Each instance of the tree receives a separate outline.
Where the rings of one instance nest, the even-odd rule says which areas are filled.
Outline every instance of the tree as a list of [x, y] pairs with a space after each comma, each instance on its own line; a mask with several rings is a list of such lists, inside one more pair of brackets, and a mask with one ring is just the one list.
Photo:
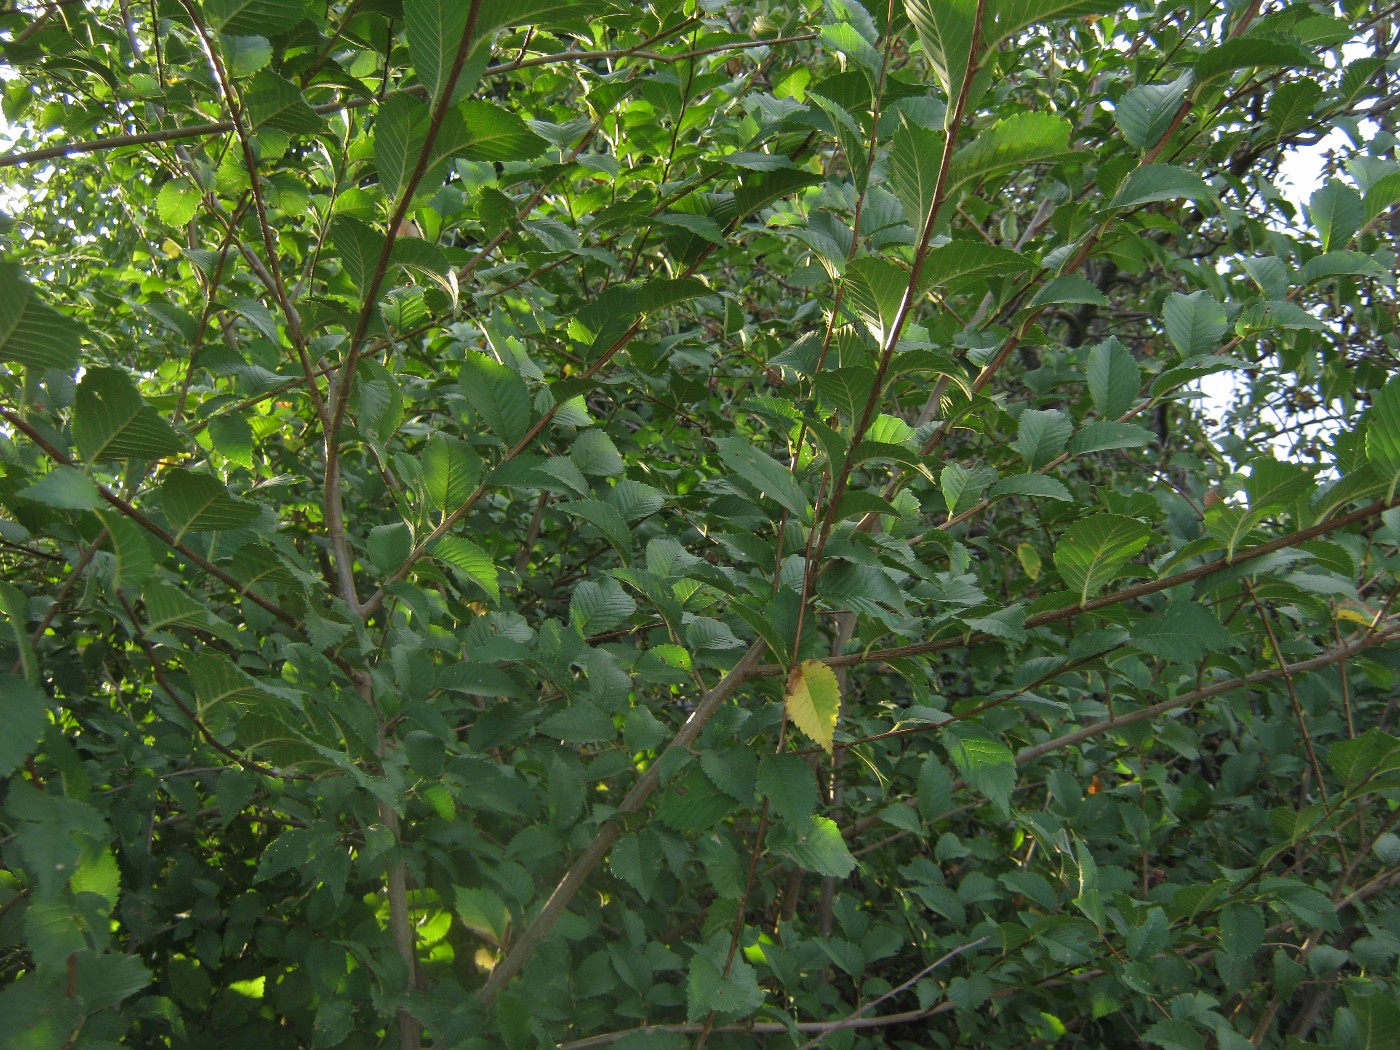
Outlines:
[[[1400, 389], [1396, 361], [1395, 10], [1361, 2], [1118, 4], [1103, 0], [705, 1], [523, 0], [125, 0], [4, 10], [4, 112], [18, 139], [0, 163], [13, 212], [0, 266], [0, 800], [0, 1014], [14, 1046], [500, 1047], [1389, 1046], [1400, 1040], [1396, 566], [1400, 566]], [[1338, 126], [1352, 142], [1301, 210], [1275, 187], [1282, 158]], [[1222, 428], [1198, 384], [1218, 372], [1235, 376], [1240, 399]]]

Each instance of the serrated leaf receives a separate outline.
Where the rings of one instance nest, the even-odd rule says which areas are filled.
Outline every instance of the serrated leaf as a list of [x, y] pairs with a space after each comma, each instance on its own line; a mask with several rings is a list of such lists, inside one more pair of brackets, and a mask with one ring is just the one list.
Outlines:
[[818, 660], [806, 660], [789, 673], [785, 702], [789, 718], [797, 728], [829, 754], [834, 754], [834, 733], [840, 711], [841, 699], [839, 685], [834, 672]]
[[412, 531], [406, 522], [377, 525], [369, 531], [366, 542], [366, 547], [371, 563], [380, 571], [391, 572], [399, 568], [406, 561], [412, 550]]
[[1037, 473], [1027, 473], [1004, 477], [993, 486], [989, 495], [995, 497], [1014, 495], [1023, 495], [1054, 499], [1062, 501], [1072, 501], [1072, 495], [1066, 486], [1059, 480]]
[[570, 450], [569, 457], [583, 474], [604, 477], [622, 474], [625, 465], [615, 445], [603, 429], [590, 429], [583, 432], [576, 438]]
[[[517, 115], [492, 103], [474, 100], [463, 103], [458, 109], [467, 131], [465, 139], [455, 145], [454, 152], [470, 160], [492, 162], [528, 161], [546, 150], [550, 144], [538, 135]], [[450, 0], [436, 0], [456, 7]]]
[[1186, 199], [1197, 201], [1210, 201], [1214, 195], [1208, 184], [1196, 173], [1171, 165], [1152, 164], [1142, 166], [1130, 172], [1120, 185], [1109, 205], [1111, 209], [1129, 208], [1152, 202]]
[[896, 130], [891, 141], [889, 163], [891, 186], [903, 206], [906, 219], [914, 230], [922, 230], [932, 205], [944, 140], [944, 135], [905, 122]]
[[469, 577], [483, 589], [493, 601], [500, 601], [498, 573], [491, 557], [486, 551], [471, 541], [459, 536], [447, 535], [438, 539], [431, 550], [433, 556]]
[[446, 513], [461, 507], [471, 496], [480, 480], [481, 466], [479, 457], [463, 440], [438, 432], [430, 438], [423, 454], [422, 462], [423, 478], [429, 499], [436, 508]]
[[1223, 306], [1203, 290], [1187, 295], [1172, 292], [1164, 305], [1164, 319], [1168, 338], [1184, 357], [1205, 356], [1215, 349], [1228, 327]]
[[1345, 248], [1365, 220], [1365, 208], [1360, 194], [1353, 188], [1335, 179], [1331, 179], [1312, 194], [1307, 208], [1309, 221], [1318, 234], [1324, 252]]
[[1141, 370], [1130, 351], [1114, 337], [1092, 347], [1087, 358], [1086, 371], [1091, 398], [1097, 411], [1106, 420], [1116, 420], [1131, 407], [1137, 396], [1141, 380]]
[[956, 281], [986, 278], [1026, 272], [1035, 269], [1035, 262], [1010, 249], [988, 244], [984, 241], [956, 240], [929, 250], [920, 274], [919, 285], [921, 293]]
[[1121, 515], [1103, 513], [1079, 520], [1065, 532], [1054, 551], [1054, 562], [1062, 578], [1081, 604], [1117, 577], [1128, 561], [1143, 550], [1152, 538], [1152, 530], [1141, 521]]
[[94, 368], [87, 370], [76, 392], [73, 425], [74, 440], [84, 461], [93, 463], [112, 458], [154, 459], [183, 452], [185, 445], [166, 421], [144, 401], [127, 372], [112, 368]]
[[1400, 376], [1393, 376], [1377, 394], [1366, 415], [1366, 454], [1368, 463], [1380, 478], [1385, 488], [1387, 499], [1392, 499], [1400, 483]]
[[212, 475], [173, 468], [163, 472], [161, 487], [161, 507], [177, 541], [188, 533], [231, 530], [246, 527], [256, 520], [261, 512], [258, 504], [233, 496], [222, 481]]
[[1233, 636], [1207, 608], [1189, 601], [1174, 601], [1159, 613], [1139, 621], [1131, 628], [1131, 640], [1136, 647], [1167, 661], [1185, 664], [1193, 664], [1205, 656], [1207, 652], [1223, 650], [1233, 643]]
[[957, 150], [951, 162], [947, 190], [949, 198], [966, 185], [979, 183], [994, 175], [1008, 171], [1024, 169], [1035, 164], [1060, 157], [1069, 152], [1069, 139], [1072, 129], [1069, 121], [1052, 113], [1023, 111], [998, 121], [979, 132], [969, 144]]
[[202, 195], [192, 181], [183, 177], [177, 177], [162, 184], [156, 199], [157, 211], [163, 223], [174, 226], [183, 226], [193, 218], [201, 202]]
[[1030, 470], [1036, 470], [1057, 457], [1065, 448], [1073, 429], [1072, 423], [1064, 413], [1056, 409], [1046, 410], [1026, 409], [1018, 420], [1018, 431], [1013, 446], [1025, 460]]
[[630, 558], [631, 544], [631, 535], [626, 521], [615, 507], [601, 501], [591, 499], [568, 502], [559, 505], [559, 510], [567, 514], [577, 517], [591, 525], [622, 555], [625, 560]]
[[774, 851], [786, 856], [804, 869], [826, 876], [844, 878], [855, 868], [856, 862], [845, 842], [838, 826], [827, 817], [811, 816], [796, 824], [779, 823], [770, 832], [769, 845]]
[[1138, 425], [1113, 421], [1101, 421], [1088, 424], [1081, 428], [1069, 443], [1069, 451], [1076, 455], [1114, 449], [1142, 447], [1151, 443], [1154, 439], [1152, 432]]
[[105, 505], [96, 484], [79, 471], [71, 467], [58, 466], [20, 492], [20, 498], [54, 508], [72, 510], [86, 510], [97, 509]]
[[108, 532], [115, 563], [111, 581], [112, 589], [137, 587], [148, 579], [154, 569], [155, 561], [145, 530], [123, 517], [111, 512], [104, 512], [100, 516]]
[[314, 134], [325, 127], [325, 120], [311, 108], [296, 85], [267, 69], [255, 76], [242, 96], [252, 129], [270, 128], [292, 134]]
[[220, 34], [274, 36], [296, 27], [306, 16], [303, 0], [207, 0], [202, 6], [204, 15], [211, 28]]
[[703, 1021], [711, 1011], [726, 1018], [747, 1016], [760, 1008], [764, 1000], [764, 993], [758, 984], [756, 971], [739, 955], [726, 964], [727, 949], [701, 948], [692, 958], [689, 966], [687, 984], [687, 1001], [688, 1019], [693, 1022]]
[[528, 432], [532, 417], [531, 398], [523, 380], [508, 367], [479, 352], [468, 352], [459, 374], [459, 388], [491, 434], [508, 447], [514, 446]]
[[575, 588], [569, 607], [570, 623], [585, 637], [610, 631], [627, 620], [636, 610], [636, 603], [611, 576], [598, 580], [585, 580]]
[[969, 468], [950, 462], [940, 474], [940, 486], [951, 518], [979, 502], [988, 486], [997, 480], [997, 471], [989, 466], [981, 465]]
[[959, 91], [974, 53], [977, 0], [904, 0], [905, 9], [946, 97], [951, 101]]
[[1014, 757], [1009, 748], [1001, 741], [977, 731], [951, 726], [942, 733], [941, 740], [959, 774], [976, 790], [985, 796], [1004, 812], [1009, 809], [1010, 797], [1016, 782], [1016, 767]]
[[797, 755], [787, 754], [774, 754], [763, 757], [756, 779], [757, 791], [767, 799], [779, 818], [793, 824], [801, 824], [814, 812], [818, 799], [818, 790], [815, 777], [809, 764]]
[[1105, 306], [1109, 304], [1107, 297], [1092, 283], [1079, 275], [1070, 274], [1055, 277], [1041, 287], [1028, 305], [1032, 309], [1054, 304], [1089, 304]]
[[808, 519], [810, 510], [805, 494], [790, 470], [740, 437], [722, 439], [718, 444], [721, 459], [736, 475], [803, 521]]
[[1139, 150], [1145, 150], [1157, 145], [1170, 126], [1193, 80], [1193, 74], [1189, 70], [1169, 84], [1143, 85], [1127, 91], [1118, 102], [1114, 112], [1114, 119], [1129, 143]]
[[448, 0], [404, 0], [403, 7], [404, 32], [414, 67], [430, 98], [439, 99], [450, 92], [449, 102], [459, 97], [473, 86], [484, 63], [476, 68], [475, 74], [466, 74], [459, 68], [458, 57], [465, 41], [471, 5]]
[[48, 698], [38, 687], [14, 675], [0, 673], [0, 715], [4, 721], [5, 731], [0, 734], [0, 777], [8, 777], [34, 750], [48, 722]]

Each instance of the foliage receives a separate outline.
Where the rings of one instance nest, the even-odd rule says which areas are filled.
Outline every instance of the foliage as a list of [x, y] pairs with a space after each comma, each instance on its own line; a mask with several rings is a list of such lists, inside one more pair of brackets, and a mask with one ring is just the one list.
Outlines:
[[[0, 11], [5, 114], [20, 139], [0, 161], [12, 214], [0, 266], [0, 1021], [12, 1046], [502, 1047], [1395, 1046], [1400, 1039], [1396, 566], [1400, 566], [1394, 11], [1358, 1], [1111, 4], [1105, 0], [748, 0], [330, 0], [95, 0]], [[1351, 138], [1303, 209], [1280, 193], [1280, 158], [1336, 127]], [[1198, 384], [1232, 375], [1238, 403], [1218, 424]]]

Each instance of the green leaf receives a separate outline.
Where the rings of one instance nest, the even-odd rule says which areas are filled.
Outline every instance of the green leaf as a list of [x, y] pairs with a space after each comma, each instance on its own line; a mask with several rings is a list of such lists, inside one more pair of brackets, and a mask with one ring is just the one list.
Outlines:
[[434, 557], [464, 574], [483, 589], [494, 603], [500, 601], [500, 594], [497, 570], [491, 556], [479, 546], [463, 537], [448, 535], [438, 539], [430, 551]]
[[1193, 82], [1193, 74], [1189, 70], [1169, 84], [1139, 86], [1126, 92], [1119, 101], [1114, 112], [1114, 119], [1129, 143], [1139, 150], [1146, 150], [1156, 146], [1171, 124]]
[[764, 757], [760, 765], [756, 780], [757, 789], [768, 801], [781, 820], [796, 825], [803, 824], [814, 811], [818, 800], [818, 790], [815, 777], [809, 764], [797, 755], [787, 754], [772, 754]]
[[1264, 916], [1258, 907], [1241, 903], [1230, 903], [1222, 909], [1220, 920], [1220, 938], [1221, 948], [1227, 955], [1239, 959], [1250, 959], [1262, 946], [1265, 930]]
[[[430, 98], [437, 100], [450, 93], [449, 102], [459, 98], [474, 86], [484, 65], [484, 60], [478, 63], [458, 62], [458, 55], [466, 36], [471, 5], [447, 0], [404, 0], [403, 7], [404, 30], [414, 67]], [[488, 49], [480, 48], [477, 53], [483, 56]], [[473, 66], [471, 70], [462, 69], [468, 65]], [[471, 42], [475, 46], [479, 39]]]
[[1400, 171], [1394, 171], [1376, 180], [1366, 192], [1363, 200], [1365, 219], [1368, 224], [1400, 201]]
[[1379, 275], [1381, 269], [1372, 257], [1357, 252], [1341, 250], [1326, 253], [1308, 260], [1301, 269], [1304, 283], [1311, 283], [1331, 277], [1342, 276], [1366, 276]]
[[495, 945], [504, 944], [510, 925], [510, 912], [500, 896], [489, 888], [466, 887], [456, 886], [454, 890], [453, 902], [456, 913], [464, 926]]
[[1064, 413], [1056, 409], [1046, 410], [1026, 409], [1018, 421], [1017, 439], [1012, 444], [1026, 462], [1029, 469], [1035, 470], [1047, 464], [1063, 452], [1073, 429], [1072, 423]]
[[369, 531], [366, 542], [366, 549], [372, 563], [379, 571], [392, 572], [402, 566], [409, 556], [413, 546], [411, 529], [406, 522], [377, 525]]
[[157, 195], [157, 210], [163, 222], [173, 226], [184, 226], [194, 217], [201, 203], [202, 194], [189, 178], [178, 177], [164, 182]]
[[218, 33], [241, 36], [258, 35], [269, 37], [283, 33], [293, 28], [306, 18], [305, 6], [302, 0], [204, 0], [203, 13], [211, 29]]
[[844, 878], [855, 868], [856, 862], [835, 822], [826, 817], [812, 816], [798, 824], [779, 823], [770, 830], [769, 846], [774, 851], [787, 857], [804, 869], [826, 876]]
[[596, 528], [603, 537], [626, 559], [630, 558], [631, 546], [631, 535], [627, 523], [618, 510], [609, 504], [596, 500], [580, 500], [561, 504], [558, 509], [565, 513], [579, 518]]
[[108, 953], [100, 954], [85, 950], [79, 953], [75, 961], [75, 986], [86, 1010], [96, 1011], [114, 1007], [151, 983], [152, 975], [140, 959], [134, 956]]
[[480, 479], [481, 469], [480, 459], [466, 442], [439, 431], [430, 438], [424, 451], [422, 461], [423, 479], [429, 498], [434, 506], [445, 513], [453, 511], [465, 504], [475, 490]]
[[[531, 130], [520, 117], [492, 103], [474, 100], [463, 103], [458, 109], [467, 130], [466, 139], [456, 146], [455, 152], [470, 160], [493, 162], [527, 161], [537, 156], [549, 148], [549, 143]], [[461, 7], [447, 0], [427, 0], [428, 3], [441, 2], [450, 7]]]
[[974, 40], [977, 0], [904, 0], [905, 9], [945, 95], [950, 101], [957, 96], [979, 41]]
[[1131, 629], [1131, 640], [1136, 647], [1169, 662], [1193, 665], [1209, 652], [1227, 649], [1233, 642], [1233, 635], [1221, 625], [1213, 613], [1201, 605], [1187, 601], [1174, 601], [1159, 613], [1139, 621]]
[[730, 437], [718, 442], [721, 460], [740, 478], [766, 496], [772, 499], [803, 521], [809, 520], [810, 508], [804, 493], [789, 469], [754, 447], [741, 437]]
[[903, 207], [907, 221], [914, 230], [922, 230], [932, 206], [945, 135], [905, 122], [896, 130], [891, 140], [889, 161], [891, 185]]
[[1062, 578], [1081, 604], [1119, 576], [1125, 565], [1146, 547], [1152, 537], [1152, 530], [1142, 522], [1122, 515], [1103, 513], [1079, 520], [1066, 531], [1054, 551], [1055, 564]]
[[941, 741], [959, 774], [976, 790], [985, 796], [1003, 813], [1009, 811], [1010, 799], [1016, 780], [1016, 767], [1013, 753], [1003, 742], [976, 730], [953, 725], [941, 731]]
[[1365, 442], [1367, 461], [1385, 486], [1387, 500], [1392, 499], [1400, 483], [1400, 376], [1393, 376], [1377, 394], [1366, 415], [1366, 435]]
[[255, 76], [242, 97], [252, 129], [270, 128], [293, 134], [315, 134], [325, 128], [325, 119], [311, 108], [296, 85], [268, 70], [264, 70]]
[[192, 472], [179, 468], [171, 468], [163, 473], [161, 485], [161, 507], [177, 541], [190, 532], [210, 532], [243, 528], [253, 523], [261, 513], [258, 504], [231, 495], [223, 482], [209, 474]]
[[1023, 170], [1035, 164], [1059, 158], [1069, 152], [1069, 138], [1073, 128], [1068, 121], [1051, 113], [1024, 111], [1005, 118], [978, 132], [969, 144], [957, 150], [950, 166], [947, 192], [949, 199], [965, 185], [979, 183], [1001, 172]]
[[789, 673], [785, 701], [789, 718], [797, 728], [829, 754], [834, 754], [834, 733], [840, 712], [841, 700], [839, 685], [834, 672], [818, 660], [806, 660]]
[[1151, 443], [1155, 436], [1146, 429], [1135, 424], [1112, 421], [1102, 421], [1088, 424], [1080, 429], [1069, 442], [1069, 451], [1076, 455], [1114, 449], [1142, 447]]
[[531, 398], [523, 380], [510, 368], [479, 352], [468, 352], [459, 373], [459, 389], [491, 434], [508, 447], [516, 445], [529, 430], [532, 417]]
[[1141, 370], [1130, 351], [1114, 337], [1092, 347], [1087, 358], [1086, 371], [1091, 398], [1096, 409], [1105, 420], [1116, 420], [1124, 414], [1137, 399], [1141, 381]]
[[1352, 739], [1337, 741], [1330, 746], [1327, 753], [1327, 761], [1330, 768], [1348, 790], [1355, 790], [1378, 773], [1391, 771], [1400, 767], [1400, 740], [1382, 730], [1373, 728]]
[[757, 759], [753, 751], [745, 746], [723, 748], [708, 748], [701, 754], [701, 767], [713, 784], [741, 805], [748, 805], [753, 801], [757, 764]]
[[1308, 211], [1309, 222], [1318, 233], [1324, 253], [1345, 248], [1358, 231], [1365, 220], [1365, 208], [1360, 194], [1353, 188], [1331, 178], [1327, 183], [1314, 192], [1309, 200]]
[[71, 467], [58, 466], [19, 493], [21, 498], [58, 509], [81, 510], [95, 510], [105, 505], [96, 485], [79, 471]]
[[1017, 252], [981, 241], [957, 240], [929, 250], [919, 277], [920, 293], [958, 281], [987, 278], [1027, 272], [1037, 268], [1033, 261]]
[[[48, 698], [40, 689], [21, 678], [8, 674], [0, 674], [0, 713], [6, 730], [0, 734], [0, 777], [9, 777], [34, 750], [48, 723]], [[18, 625], [21, 630], [26, 625]]]
[[703, 1021], [712, 1011], [727, 1019], [746, 1016], [761, 1008], [765, 994], [758, 985], [756, 970], [738, 955], [726, 966], [728, 952], [726, 944], [698, 948], [690, 961], [687, 983], [687, 1017], [690, 1022]]
[[166, 421], [143, 399], [129, 376], [122, 370], [102, 367], [88, 369], [76, 392], [73, 425], [74, 440], [83, 459], [91, 464], [113, 458], [131, 458], [151, 459], [183, 453], [185, 445]]
[[1055, 277], [1041, 287], [1028, 305], [1032, 309], [1054, 304], [1089, 304], [1107, 306], [1110, 300], [1094, 285], [1083, 277], [1071, 274]]
[[146, 531], [125, 518], [113, 512], [104, 512], [99, 515], [109, 534], [115, 565], [110, 584], [113, 589], [137, 587], [148, 579], [154, 570], [155, 561]]
[[1210, 201], [1214, 195], [1208, 184], [1198, 175], [1185, 169], [1170, 165], [1153, 164], [1142, 166], [1132, 171], [1123, 181], [1109, 205], [1111, 209], [1129, 208], [1152, 202], [1188, 199], [1196, 201]]
[[600, 429], [591, 429], [583, 432], [576, 438], [570, 450], [569, 457], [582, 473], [587, 475], [608, 477], [623, 473], [625, 465], [615, 445], [606, 432]]
[[1228, 326], [1223, 306], [1203, 290], [1187, 295], [1172, 292], [1163, 307], [1167, 337], [1184, 357], [1207, 355], [1217, 347]]
[[83, 326], [60, 313], [40, 300], [18, 266], [0, 262], [0, 360], [42, 369], [51, 368], [69, 372], [78, 365], [80, 353], [80, 340], [86, 331]]
[[955, 463], [949, 463], [940, 474], [940, 486], [951, 518], [980, 502], [983, 493], [989, 485], [997, 480], [997, 472], [992, 468], [984, 465], [968, 468]]
[[613, 578], [607, 577], [601, 580], [585, 580], [575, 588], [569, 607], [570, 622], [580, 634], [586, 637], [607, 632], [625, 622], [636, 610], [636, 603]]
[[892, 263], [875, 257], [862, 257], [851, 262], [846, 271], [846, 293], [848, 301], [868, 327], [873, 338], [883, 343], [896, 318], [909, 281], [909, 273]]
[[1111, 0], [993, 0], [988, 6], [988, 12], [994, 17], [998, 38], [1004, 40], [1030, 26], [1067, 19], [1086, 18], [1118, 11], [1122, 5]]
[[995, 497], [1014, 495], [1023, 495], [1055, 499], [1062, 501], [1072, 501], [1072, 495], [1066, 486], [1059, 480], [1037, 473], [1027, 473], [1004, 477], [993, 486], [989, 495]]
[[1237, 69], [1282, 67], [1307, 68], [1316, 66], [1318, 62], [1308, 50], [1296, 42], [1255, 35], [1245, 35], [1231, 40], [1227, 40], [1211, 48], [1196, 60], [1194, 68], [1198, 81], [1203, 84], [1223, 74]]

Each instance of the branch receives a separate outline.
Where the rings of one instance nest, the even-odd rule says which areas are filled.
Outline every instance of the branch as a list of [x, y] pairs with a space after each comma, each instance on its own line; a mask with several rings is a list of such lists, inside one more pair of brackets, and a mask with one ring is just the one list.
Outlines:
[[[1198, 566], [1157, 580], [1128, 587], [1081, 603], [1028, 618], [1023, 626], [1028, 630], [1143, 597], [1226, 570], [1358, 522], [1373, 518], [1400, 505], [1400, 494], [1388, 500], [1378, 501], [1350, 513], [1286, 535], [1228, 558]], [[832, 667], [854, 666], [962, 648], [997, 639], [990, 634], [975, 633], [903, 646], [826, 658], [821, 661]], [[776, 675], [787, 671], [781, 665], [765, 664], [754, 670], [755, 677]]]
[[720, 707], [751, 677], [765, 644], [758, 640], [700, 701], [684, 724], [664, 750], [650, 764], [591, 842], [569, 867], [535, 918], [512, 946], [508, 954], [496, 967], [478, 995], [483, 1004], [490, 1006], [500, 992], [531, 956], [591, 873], [606, 856], [623, 829], [618, 817], [639, 811], [660, 784], [660, 769], [666, 755], [677, 749], [688, 750]]

